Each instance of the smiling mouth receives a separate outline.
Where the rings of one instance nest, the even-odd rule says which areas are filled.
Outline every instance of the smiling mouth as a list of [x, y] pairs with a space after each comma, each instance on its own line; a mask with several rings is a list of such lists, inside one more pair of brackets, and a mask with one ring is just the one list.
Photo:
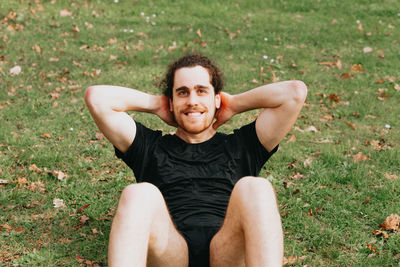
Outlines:
[[184, 113], [186, 116], [193, 117], [199, 117], [205, 113], [203, 112], [186, 112]]

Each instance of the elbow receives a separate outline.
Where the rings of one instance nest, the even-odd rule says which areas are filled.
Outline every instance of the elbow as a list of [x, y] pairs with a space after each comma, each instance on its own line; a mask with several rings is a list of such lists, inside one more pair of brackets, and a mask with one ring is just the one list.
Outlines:
[[297, 80], [293, 81], [292, 80], [291, 84], [293, 95], [293, 99], [297, 102], [302, 104], [305, 102], [307, 94], [307, 87], [305, 83], [301, 81]]

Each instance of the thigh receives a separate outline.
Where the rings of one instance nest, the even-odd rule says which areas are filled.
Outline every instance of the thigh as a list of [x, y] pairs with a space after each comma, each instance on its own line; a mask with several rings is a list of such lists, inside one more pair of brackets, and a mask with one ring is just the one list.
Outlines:
[[120, 199], [116, 215], [114, 219], [110, 237], [111, 254], [116, 262], [125, 256], [130, 257], [134, 259], [143, 256], [143, 261], [147, 262], [147, 266], [180, 267], [187, 267], [188, 261], [188, 248], [185, 240], [175, 227], [162, 194], [154, 185], [147, 183], [141, 183], [127, 186], [123, 192]]
[[147, 266], [152, 267], [160, 267], [158, 266], [167, 267], [187, 267], [189, 258], [188, 247], [186, 241], [180, 232], [176, 228], [172, 220], [165, 202], [160, 192], [162, 200], [159, 204], [151, 224], [147, 262]]
[[222, 267], [226, 266], [235, 267], [245, 267], [245, 244], [244, 233], [241, 224], [240, 215], [237, 208], [238, 208], [232, 196], [231, 197], [227, 209], [225, 218], [222, 226], [220, 229], [212, 239], [210, 245], [210, 267]]
[[[161, 227], [155, 231], [159, 231], [159, 234], [155, 235], [150, 239], [148, 253], [147, 262], [147, 266], [152, 267], [160, 267], [158, 266], [167, 267], [177, 267], [181, 266], [183, 267], [187, 267], [189, 259], [188, 247], [185, 240], [179, 232], [178, 232], [173, 224], [166, 227]], [[163, 232], [164, 228], [166, 230]]]

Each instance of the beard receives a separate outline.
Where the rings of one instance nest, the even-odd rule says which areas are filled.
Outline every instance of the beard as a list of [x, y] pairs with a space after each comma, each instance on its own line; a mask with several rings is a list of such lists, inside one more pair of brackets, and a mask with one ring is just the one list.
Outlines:
[[[216, 110], [212, 110], [212, 114], [211, 116], [207, 107], [202, 107], [200, 108], [188, 108], [182, 111], [174, 112], [173, 114], [179, 128], [190, 134], [198, 134], [210, 128], [213, 122]], [[196, 113], [200, 113], [199, 115]], [[190, 115], [195, 114], [197, 115]]]

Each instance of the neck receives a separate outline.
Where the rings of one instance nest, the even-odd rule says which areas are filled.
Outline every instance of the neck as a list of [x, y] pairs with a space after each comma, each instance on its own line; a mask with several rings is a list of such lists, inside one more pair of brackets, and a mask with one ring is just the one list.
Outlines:
[[210, 127], [200, 133], [193, 134], [195, 133], [190, 133], [179, 127], [178, 128], [176, 132], [176, 135], [183, 140], [188, 143], [196, 144], [197, 143], [201, 143], [206, 141], [210, 139], [214, 136], [216, 132], [213, 128], [214, 127]]

